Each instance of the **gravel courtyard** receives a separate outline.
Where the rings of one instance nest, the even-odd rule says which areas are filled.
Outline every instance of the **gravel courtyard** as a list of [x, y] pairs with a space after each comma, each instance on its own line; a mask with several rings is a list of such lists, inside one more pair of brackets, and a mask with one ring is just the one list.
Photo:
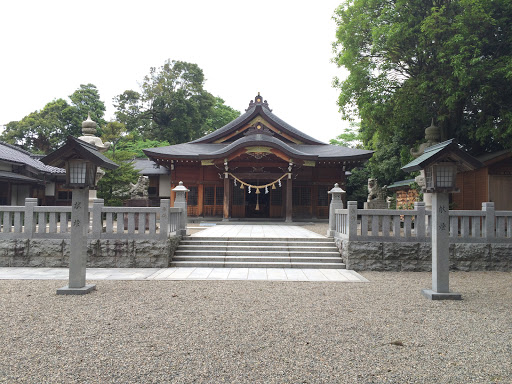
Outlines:
[[434, 302], [424, 299], [420, 294], [421, 288], [430, 287], [430, 273], [362, 273], [370, 283], [209, 281], [97, 281], [97, 292], [81, 297], [55, 296], [55, 290], [63, 285], [63, 281], [0, 281], [0, 383], [11, 383], [302, 383], [510, 383], [512, 379], [512, 274], [493, 272], [451, 273], [452, 290], [463, 293], [464, 301]]

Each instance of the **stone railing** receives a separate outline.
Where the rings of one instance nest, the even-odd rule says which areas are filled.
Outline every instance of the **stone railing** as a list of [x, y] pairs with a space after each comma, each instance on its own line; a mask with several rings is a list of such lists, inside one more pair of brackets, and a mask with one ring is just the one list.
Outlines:
[[[426, 210], [423, 202], [416, 202], [413, 210], [361, 209], [357, 209], [357, 202], [348, 201], [346, 209], [335, 209], [335, 237], [348, 240], [359, 241], [404, 242], [431, 242], [431, 212]], [[482, 211], [468, 210], [449, 210], [450, 220], [448, 230], [451, 243], [512, 242], [512, 211], [494, 211], [494, 203], [482, 203]]]
[[[431, 271], [432, 243], [431, 212], [425, 209], [424, 203], [415, 203], [414, 210], [357, 209], [357, 202], [348, 202], [346, 209], [335, 209], [331, 231], [348, 269], [360, 270], [403, 271]], [[494, 203], [483, 203], [481, 211], [471, 211], [455, 210], [449, 211], [449, 222], [445, 229], [449, 234], [449, 246], [450, 268], [454, 270], [489, 270], [512, 271], [512, 211], [494, 211]]]
[[[140, 240], [144, 239], [165, 240], [172, 234], [184, 230], [181, 218], [183, 208], [170, 208], [170, 200], [162, 199], [159, 207], [114, 207], [104, 206], [103, 199], [94, 199], [93, 206], [89, 210], [88, 240], [111, 239], [129, 239]], [[37, 199], [27, 198], [24, 206], [0, 206], [0, 239], [69, 239], [71, 230], [71, 206], [37, 206]]]

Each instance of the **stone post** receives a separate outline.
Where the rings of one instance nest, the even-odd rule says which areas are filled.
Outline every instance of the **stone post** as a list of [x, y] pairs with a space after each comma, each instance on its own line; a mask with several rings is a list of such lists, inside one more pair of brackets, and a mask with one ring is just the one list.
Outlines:
[[347, 203], [348, 217], [348, 240], [353, 240], [356, 238], [357, 234], [357, 201], [348, 201]]
[[337, 182], [332, 189], [327, 193], [332, 195], [332, 197], [329, 209], [329, 227], [326, 236], [329, 237], [334, 237], [336, 230], [336, 220], [335, 209], [343, 209], [342, 194], [346, 192], [341, 188]]
[[102, 212], [104, 205], [104, 199], [94, 199], [92, 207], [92, 227], [93, 239], [100, 239], [102, 232], [103, 228], [102, 217]]
[[69, 257], [69, 285], [57, 290], [57, 294], [63, 295], [67, 294], [72, 295], [80, 295], [88, 293], [95, 289], [95, 285], [86, 285], [87, 238], [87, 234], [89, 225], [88, 216], [88, 206], [89, 188], [74, 188], [72, 195], [71, 228], [70, 259]]
[[165, 241], [169, 235], [170, 231], [170, 200], [168, 199], [161, 199], [160, 202], [160, 240]]
[[416, 236], [419, 242], [420, 240], [421, 242], [420, 238], [424, 238], [426, 235], [425, 209], [426, 204], [425, 202], [415, 202], [414, 204], [414, 208], [416, 212], [416, 217], [414, 225], [415, 227]]
[[495, 235], [495, 211], [494, 202], [482, 202], [482, 209], [485, 213], [484, 236], [488, 241], [494, 239]]
[[32, 238], [35, 231], [36, 225], [36, 221], [34, 215], [34, 207], [37, 206], [37, 198], [26, 198], [25, 201], [24, 230], [25, 236], [28, 240]]
[[177, 235], [184, 236], [188, 236], [187, 225], [187, 209], [186, 192], [190, 191], [184, 186], [182, 181], [180, 181], [178, 186], [173, 189], [175, 196], [174, 207], [181, 208], [180, 218], [178, 224]]
[[432, 197], [432, 289], [425, 289], [421, 291], [423, 295], [432, 300], [458, 300], [463, 299], [459, 293], [450, 293], [449, 288], [449, 194], [446, 192], [433, 192]]

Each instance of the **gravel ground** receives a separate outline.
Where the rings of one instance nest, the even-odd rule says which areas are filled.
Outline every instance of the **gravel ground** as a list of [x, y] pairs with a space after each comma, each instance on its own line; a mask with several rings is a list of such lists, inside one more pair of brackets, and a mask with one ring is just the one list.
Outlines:
[[331, 383], [512, 383], [512, 322], [511, 318], [512, 274], [496, 272], [451, 273], [451, 290], [463, 293], [464, 301], [432, 302], [420, 296], [420, 289], [430, 287], [430, 273], [404, 273], [364, 272], [370, 283], [215, 281], [96, 281], [98, 290], [86, 296], [55, 296], [55, 290], [63, 285], [63, 281], [0, 281], [0, 383], [11, 383]]

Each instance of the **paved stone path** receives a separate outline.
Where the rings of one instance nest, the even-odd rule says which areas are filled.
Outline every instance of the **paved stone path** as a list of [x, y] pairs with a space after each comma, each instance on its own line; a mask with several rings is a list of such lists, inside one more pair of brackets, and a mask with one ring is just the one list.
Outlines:
[[[278, 281], [321, 281], [344, 282], [369, 282], [364, 277], [352, 270], [322, 269], [269, 268], [88, 268], [86, 272], [86, 280], [255, 280]], [[18, 267], [1, 267], [0, 272], [0, 280], [68, 280], [68, 268], [40, 268]]]
[[245, 238], [250, 237], [273, 238], [324, 238], [326, 237], [298, 226], [286, 225], [246, 225], [240, 224], [238, 225], [216, 225], [203, 230], [191, 235], [193, 237], [214, 237]]

